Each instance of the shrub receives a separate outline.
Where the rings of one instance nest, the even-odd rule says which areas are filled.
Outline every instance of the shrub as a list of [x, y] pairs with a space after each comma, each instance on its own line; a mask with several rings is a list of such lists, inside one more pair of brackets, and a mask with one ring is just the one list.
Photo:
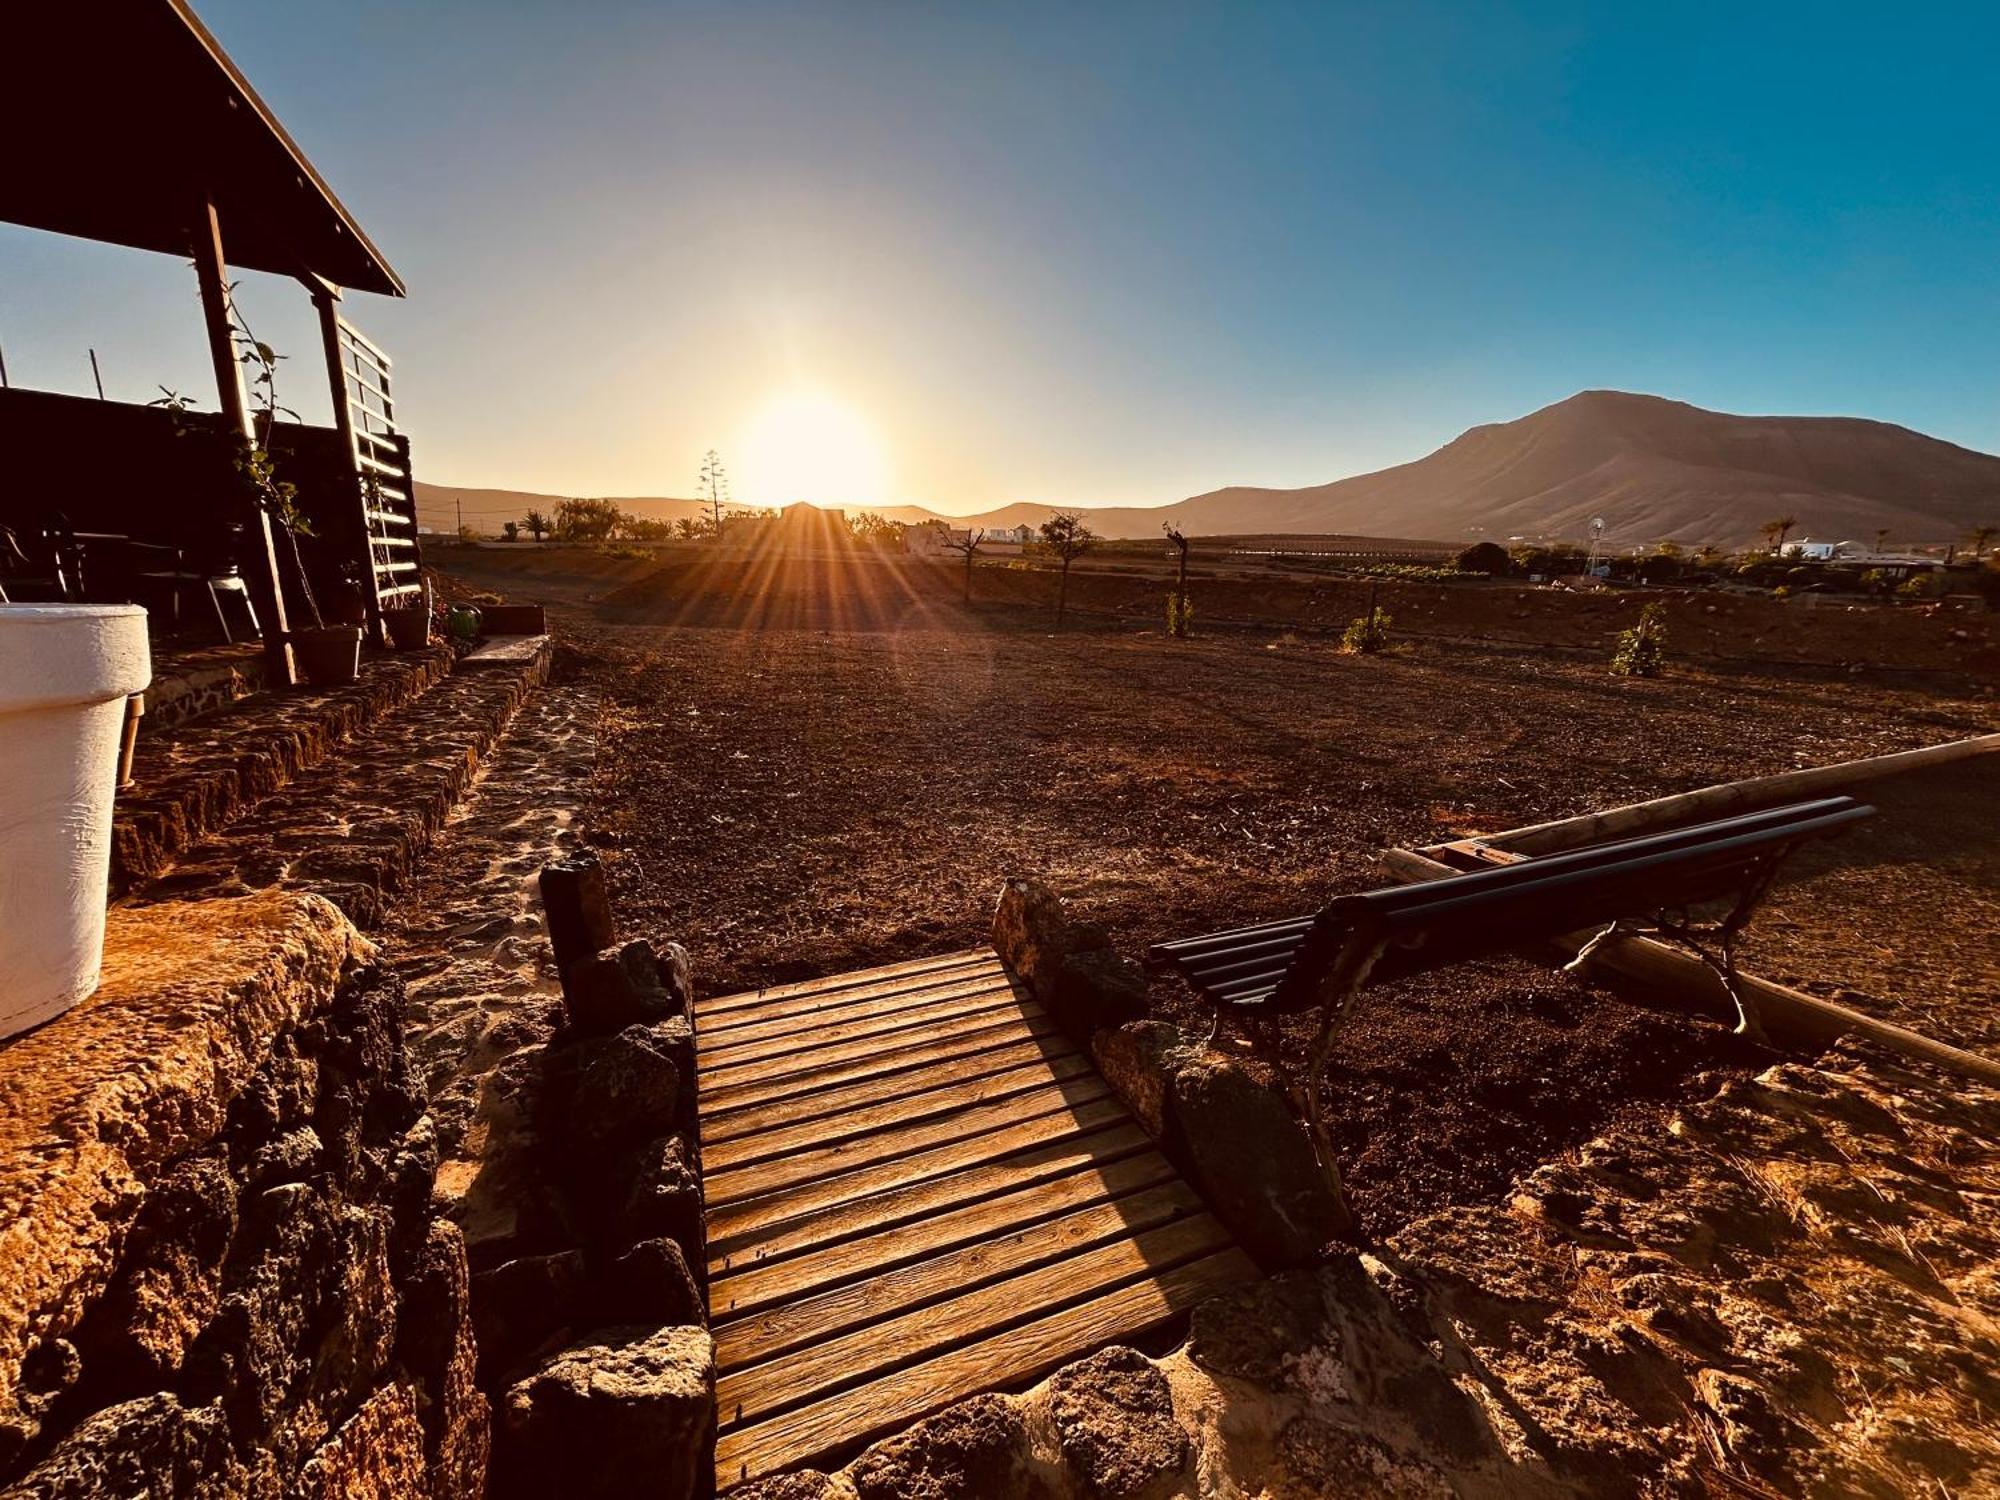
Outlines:
[[1378, 610], [1368, 615], [1355, 618], [1344, 631], [1341, 640], [1341, 650], [1351, 654], [1370, 654], [1382, 651], [1388, 643], [1388, 629], [1392, 617]]
[[1190, 632], [1195, 611], [1192, 599], [1174, 590], [1167, 597], [1167, 618], [1169, 635], [1178, 638], [1185, 638]]
[[1654, 677], [1659, 675], [1664, 665], [1666, 634], [1665, 608], [1660, 603], [1650, 603], [1642, 608], [1637, 625], [1620, 633], [1610, 670], [1616, 675]]
[[1461, 572], [1486, 574], [1497, 577], [1505, 576], [1511, 569], [1511, 560], [1506, 550], [1496, 543], [1483, 540], [1466, 548], [1457, 555], [1454, 566]]
[[1910, 599], [1929, 599], [1941, 596], [1945, 592], [1944, 580], [1940, 574], [1927, 572], [1913, 574], [1897, 587], [1896, 592], [1899, 597]]

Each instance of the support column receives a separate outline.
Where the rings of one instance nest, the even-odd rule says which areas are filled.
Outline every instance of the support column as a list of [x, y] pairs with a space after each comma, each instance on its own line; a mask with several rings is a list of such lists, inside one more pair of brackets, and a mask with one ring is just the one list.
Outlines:
[[362, 472], [359, 443], [355, 433], [340, 342], [338, 308], [340, 289], [315, 277], [302, 281], [312, 296], [318, 315], [329, 382], [334, 424], [349, 455], [354, 491], [353, 513], [358, 520], [363, 576], [362, 585], [367, 611], [367, 632], [378, 645], [386, 642], [373, 545], [374, 528], [369, 513], [368, 491]]
[[[227, 271], [217, 210], [206, 198], [200, 204], [191, 248], [199, 285], [210, 353], [217, 383], [220, 410], [230, 435], [254, 443], [256, 439], [232, 335], [228, 301]], [[291, 687], [297, 682], [290, 644], [281, 577], [271, 519], [261, 506], [255, 506], [248, 525], [249, 556], [244, 559], [246, 581], [254, 597], [263, 629], [268, 675], [274, 686]]]

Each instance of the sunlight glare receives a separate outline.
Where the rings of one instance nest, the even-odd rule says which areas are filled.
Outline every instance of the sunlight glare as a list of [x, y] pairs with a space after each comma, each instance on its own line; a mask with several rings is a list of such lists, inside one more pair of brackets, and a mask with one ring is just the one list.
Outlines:
[[884, 503], [885, 467], [880, 446], [866, 420], [850, 406], [816, 389], [795, 389], [771, 399], [746, 426], [739, 440], [740, 462], [739, 497], [777, 507], [804, 499], [825, 507], [864, 507]]

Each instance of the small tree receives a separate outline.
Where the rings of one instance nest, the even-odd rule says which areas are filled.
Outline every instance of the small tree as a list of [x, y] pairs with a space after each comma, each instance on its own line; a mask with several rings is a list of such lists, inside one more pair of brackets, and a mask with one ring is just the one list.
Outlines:
[[1369, 613], [1351, 621], [1342, 634], [1341, 649], [1348, 654], [1377, 654], [1387, 647], [1392, 617], [1371, 604]]
[[719, 538], [723, 529], [723, 508], [729, 501], [729, 484], [726, 470], [716, 451], [711, 449], [706, 454], [698, 476], [698, 494], [710, 512], [710, 528]]
[[1915, 600], [1933, 599], [1943, 595], [1945, 582], [1940, 574], [1933, 572], [1912, 573], [1895, 591], [1899, 597]]
[[971, 602], [973, 570], [975, 558], [986, 536], [984, 529], [967, 527], [962, 533], [945, 530], [942, 544], [948, 550], [960, 552], [965, 557], [963, 602], [969, 606]]
[[708, 523], [702, 517], [683, 517], [675, 523], [675, 534], [678, 539], [684, 541], [693, 541], [709, 534]]
[[546, 534], [552, 531], [553, 527], [549, 518], [537, 509], [529, 509], [520, 523], [529, 531], [535, 543], [540, 543]]
[[503, 532], [505, 540], [510, 543], [517, 542], [520, 529], [519, 523], [513, 520], [509, 520], [503, 523]]
[[1984, 559], [1995, 536], [2000, 534], [2000, 528], [1992, 525], [1981, 525], [1972, 529], [1968, 539], [1975, 562]]
[[847, 518], [848, 528], [856, 541], [877, 546], [886, 547], [898, 541], [901, 535], [901, 526], [871, 511], [864, 511]]
[[1796, 517], [1789, 515], [1785, 515], [1766, 522], [1760, 529], [1761, 534], [1772, 543], [1773, 554], [1782, 555], [1786, 536], [1797, 524]]
[[626, 519], [620, 508], [609, 499], [565, 499], [558, 505], [554, 529], [560, 537], [571, 541], [605, 541], [616, 536]]
[[1170, 636], [1179, 639], [1187, 638], [1191, 623], [1192, 611], [1187, 589], [1187, 573], [1189, 554], [1189, 544], [1185, 535], [1170, 522], [1163, 522], [1163, 531], [1175, 551], [1177, 567], [1175, 585], [1168, 602], [1168, 624]]
[[1635, 627], [1620, 633], [1611, 668], [1614, 675], [1657, 677], [1663, 667], [1667, 631], [1664, 605], [1656, 602], [1644, 606]]
[[1885, 552], [1890, 532], [1888, 528], [1878, 528], [1874, 534], [1874, 540], [1873, 555], [1880, 557]]
[[1454, 565], [1462, 572], [1484, 574], [1495, 577], [1505, 576], [1510, 570], [1511, 559], [1506, 549], [1491, 541], [1483, 541], [1469, 546], [1457, 555]]
[[1066, 609], [1067, 580], [1072, 562], [1089, 550], [1097, 540], [1096, 534], [1089, 529], [1080, 513], [1067, 511], [1058, 511], [1040, 525], [1039, 531], [1043, 546], [1060, 561], [1059, 589], [1055, 622], [1055, 629], [1061, 629]]

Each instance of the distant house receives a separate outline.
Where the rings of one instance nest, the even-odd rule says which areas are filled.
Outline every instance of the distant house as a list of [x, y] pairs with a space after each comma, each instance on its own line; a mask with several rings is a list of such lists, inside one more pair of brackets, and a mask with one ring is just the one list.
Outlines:
[[1871, 549], [1861, 543], [1851, 541], [1829, 542], [1807, 538], [1786, 546], [1783, 553], [1785, 557], [1811, 562], [1826, 562], [1859, 560], [1868, 556]]

